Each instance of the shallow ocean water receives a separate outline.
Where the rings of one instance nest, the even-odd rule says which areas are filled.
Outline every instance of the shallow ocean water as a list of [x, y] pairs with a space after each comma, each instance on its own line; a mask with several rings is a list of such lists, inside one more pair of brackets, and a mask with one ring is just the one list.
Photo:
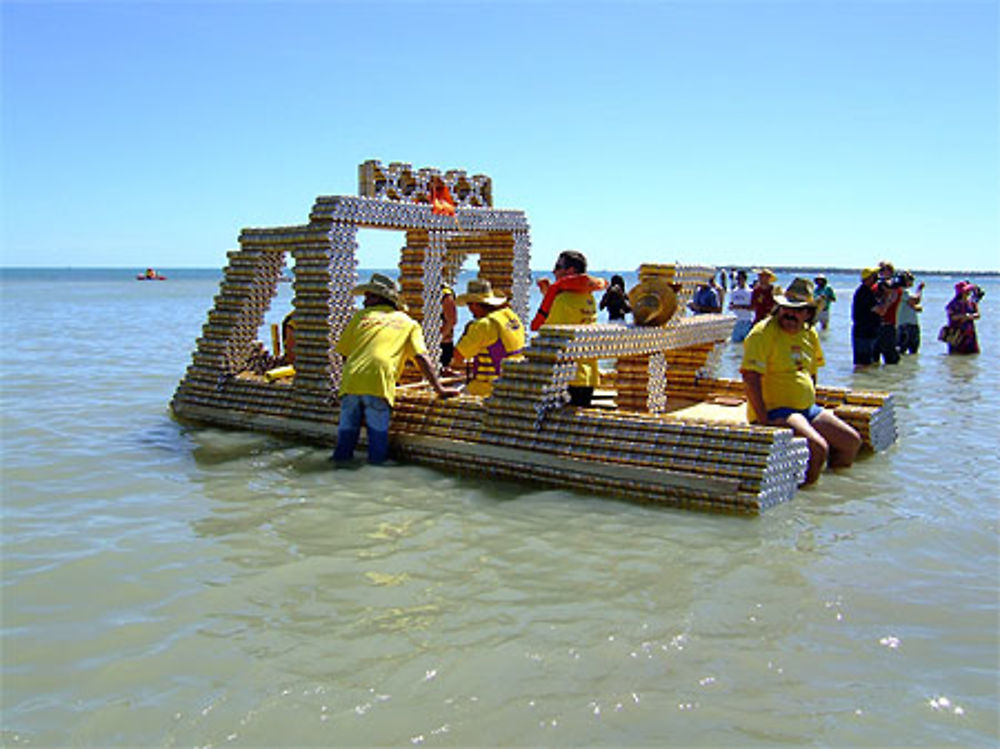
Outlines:
[[[849, 311], [854, 275], [829, 274], [837, 295], [820, 383], [895, 391], [900, 442], [756, 518], [694, 513], [453, 475], [412, 465], [332, 471], [327, 450], [259, 435], [182, 426], [166, 410], [219, 285], [216, 271], [168, 271], [169, 282], [135, 283], [133, 271], [6, 271], [2, 272], [2, 677], [0, 743], [7, 746], [590, 746], [995, 746], [998, 742], [998, 580], [1000, 456], [997, 447], [1000, 282], [985, 276], [980, 357], [948, 357], [934, 337], [956, 276], [928, 276], [921, 353], [896, 365], [855, 372], [850, 364]], [[739, 350], [729, 346], [721, 374], [735, 376]], [[281, 319], [290, 290], [283, 287], [269, 317]]]

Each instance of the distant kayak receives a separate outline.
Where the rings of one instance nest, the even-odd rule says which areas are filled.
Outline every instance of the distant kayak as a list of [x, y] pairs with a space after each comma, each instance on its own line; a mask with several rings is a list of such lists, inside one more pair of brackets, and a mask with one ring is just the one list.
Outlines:
[[147, 276], [143, 274], [139, 274], [136, 276], [136, 280], [144, 281], [149, 280], [153, 280], [160, 281], [167, 280], [167, 277], [162, 275], [151, 276]]

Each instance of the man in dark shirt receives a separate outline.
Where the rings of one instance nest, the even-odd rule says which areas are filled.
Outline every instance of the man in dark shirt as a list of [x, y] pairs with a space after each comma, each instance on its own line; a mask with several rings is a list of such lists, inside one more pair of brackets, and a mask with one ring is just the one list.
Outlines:
[[879, 302], [874, 288], [878, 274], [878, 268], [866, 268], [861, 273], [861, 283], [855, 292], [852, 304], [852, 337], [853, 359], [855, 365], [867, 365], [876, 360], [876, 345], [882, 321], [878, 308]]

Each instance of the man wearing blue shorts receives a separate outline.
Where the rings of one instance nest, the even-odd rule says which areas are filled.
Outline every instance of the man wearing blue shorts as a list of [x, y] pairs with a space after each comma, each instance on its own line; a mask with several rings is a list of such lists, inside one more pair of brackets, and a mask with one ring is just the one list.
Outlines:
[[813, 326], [816, 310], [811, 281], [797, 277], [785, 293], [775, 296], [775, 312], [755, 325], [745, 340], [741, 371], [748, 400], [748, 417], [751, 423], [788, 427], [807, 440], [810, 454], [805, 484], [814, 483], [828, 462], [832, 468], [852, 465], [862, 441], [856, 430], [831, 412], [816, 405], [815, 383], [818, 370], [825, 363], [819, 337]]

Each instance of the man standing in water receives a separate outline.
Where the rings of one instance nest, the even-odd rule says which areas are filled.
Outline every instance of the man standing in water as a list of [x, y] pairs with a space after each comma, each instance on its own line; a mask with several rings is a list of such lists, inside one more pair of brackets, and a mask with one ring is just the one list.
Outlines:
[[816, 310], [810, 281], [796, 277], [785, 294], [775, 296], [776, 310], [765, 322], [754, 327], [744, 342], [744, 355], [741, 367], [748, 403], [748, 416], [751, 422], [765, 425], [789, 427], [798, 435], [806, 438], [809, 449], [809, 460], [805, 481], [806, 485], [814, 483], [828, 462], [831, 467], [846, 467], [852, 464], [861, 444], [861, 438], [855, 429], [830, 412], [816, 405], [816, 375], [824, 360], [818, 334], [812, 325]]
[[852, 336], [853, 364], [860, 366], [869, 365], [876, 361], [876, 345], [882, 321], [880, 313], [879, 300], [874, 289], [879, 272], [877, 268], [867, 268], [861, 271], [861, 282], [854, 294], [852, 304]]
[[827, 278], [822, 274], [817, 274], [814, 279], [815, 285], [815, 295], [817, 302], [817, 322], [820, 328], [825, 331], [828, 327], [830, 318], [832, 303], [836, 301], [837, 297], [833, 289], [828, 283]]
[[780, 293], [780, 288], [773, 285], [777, 276], [769, 269], [765, 268], [758, 271], [757, 279], [753, 287], [751, 302], [754, 313], [754, 325], [771, 314], [774, 303], [774, 296]]
[[752, 292], [747, 285], [747, 272], [741, 269], [735, 274], [736, 281], [731, 293], [729, 308], [737, 318], [731, 336], [733, 342], [742, 342], [746, 337], [754, 323], [754, 315], [751, 302]]
[[375, 272], [369, 283], [356, 286], [351, 293], [364, 295], [364, 308], [355, 313], [337, 341], [336, 351], [345, 357], [340, 389], [340, 418], [333, 460], [337, 462], [350, 461], [359, 438], [362, 419], [367, 427], [369, 463], [382, 464], [388, 457], [388, 432], [396, 389], [396, 382], [407, 360], [412, 358], [440, 397], [458, 396], [458, 390], [443, 387], [429, 358], [420, 326], [407, 314], [395, 282], [388, 277]]

